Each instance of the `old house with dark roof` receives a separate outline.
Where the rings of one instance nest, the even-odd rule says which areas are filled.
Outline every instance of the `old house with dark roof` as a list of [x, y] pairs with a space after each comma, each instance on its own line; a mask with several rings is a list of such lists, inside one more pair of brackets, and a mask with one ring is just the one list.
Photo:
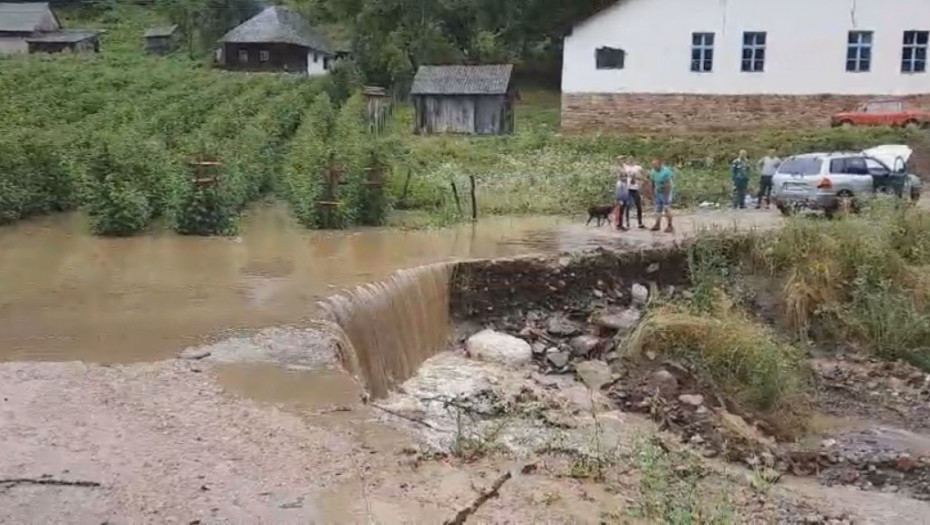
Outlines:
[[61, 24], [50, 8], [48, 3], [8, 3], [0, 2], [0, 54], [25, 53], [29, 51], [28, 38], [38, 34], [56, 32], [61, 29]]
[[257, 71], [280, 71], [318, 75], [327, 73], [334, 57], [332, 47], [322, 33], [299, 14], [285, 7], [272, 6], [228, 32], [220, 41], [222, 48], [220, 55], [220, 65], [227, 69]]
[[514, 100], [515, 92], [512, 81], [513, 65], [483, 65], [479, 66], [421, 66], [416, 74], [410, 93], [416, 111], [415, 132], [419, 134], [448, 133], [479, 134], [508, 134], [514, 131]]
[[167, 55], [176, 49], [180, 38], [180, 33], [178, 30], [178, 25], [168, 25], [170, 26], [153, 27], [146, 30], [144, 36], [146, 53], [157, 55]]
[[47, 3], [0, 3], [0, 54], [73, 51], [79, 53], [99, 51], [99, 32], [94, 30], [65, 30]]

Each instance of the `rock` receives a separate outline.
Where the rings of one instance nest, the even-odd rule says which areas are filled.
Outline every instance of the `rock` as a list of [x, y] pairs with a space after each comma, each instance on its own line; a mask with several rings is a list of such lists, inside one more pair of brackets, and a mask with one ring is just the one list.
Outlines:
[[605, 363], [601, 361], [584, 361], [575, 365], [575, 371], [582, 381], [592, 390], [598, 390], [603, 386], [611, 382], [611, 372], [609, 366]]
[[631, 290], [632, 303], [639, 305], [644, 305], [648, 302], [649, 294], [649, 290], [644, 286], [638, 283], [632, 285]]
[[646, 272], [648, 274], [657, 273], [660, 269], [660, 264], [658, 263], [652, 263], [647, 267]]
[[679, 401], [683, 403], [694, 407], [698, 407], [704, 405], [704, 397], [699, 394], [685, 394], [678, 397]]
[[528, 364], [532, 361], [532, 348], [527, 342], [512, 336], [490, 330], [485, 330], [470, 337], [466, 343], [466, 350], [471, 357], [479, 360], [496, 362], [516, 366]]
[[660, 369], [653, 374], [649, 381], [649, 385], [650, 389], [659, 391], [659, 393], [665, 396], [670, 396], [675, 394], [678, 389], [678, 381], [671, 373], [664, 369]]
[[647, 351], [645, 354], [647, 358], [651, 361], [655, 361], [657, 358], [657, 354], [653, 351]]
[[623, 332], [627, 332], [636, 326], [642, 316], [641, 312], [637, 309], [632, 308], [618, 312], [608, 312], [598, 317], [594, 323], [599, 327], [608, 330]]
[[581, 330], [578, 324], [564, 317], [558, 316], [554, 316], [549, 319], [547, 325], [547, 330], [550, 334], [565, 337], [572, 336], [578, 334]]
[[574, 355], [581, 357], [588, 357], [601, 343], [601, 339], [595, 336], [589, 335], [581, 335], [572, 339], [569, 344]]
[[535, 342], [537, 343], [533, 343], [532, 348], [533, 353], [539, 355], [547, 353], [548, 348], [545, 344], [540, 342]]
[[724, 411], [719, 414], [719, 420], [722, 428], [726, 431], [736, 435], [752, 443], [769, 446], [774, 444], [773, 440], [764, 436], [754, 427], [750, 425], [740, 416]]
[[826, 439], [821, 442], [821, 444], [822, 448], [830, 448], [834, 447], [837, 443], [836, 439]]
[[548, 353], [546, 357], [547, 361], [553, 368], [557, 369], [561, 369], [565, 368], [568, 364], [570, 359], [570, 354], [567, 352], [563, 352], [555, 351], [557, 352]]
[[905, 472], [909, 472], [915, 468], [916, 464], [916, 460], [909, 455], [905, 454], [899, 456], [895, 462], [895, 467], [898, 471]]
[[709, 411], [706, 406], [701, 406], [696, 409], [695, 414], [700, 415], [704, 415], [708, 413]]
[[200, 360], [210, 356], [212, 352], [203, 348], [189, 348], [179, 353], [179, 358], [189, 360]]
[[703, 437], [698, 434], [695, 434], [690, 438], [689, 443], [693, 445], [700, 445], [704, 443], [705, 441]]

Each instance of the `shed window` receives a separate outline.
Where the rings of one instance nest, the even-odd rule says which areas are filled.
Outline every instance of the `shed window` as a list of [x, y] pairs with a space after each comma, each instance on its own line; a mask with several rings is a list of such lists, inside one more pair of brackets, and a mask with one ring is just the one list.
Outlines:
[[249, 59], [249, 55], [248, 51], [244, 49], [240, 49], [238, 52], [238, 58], [240, 63], [248, 63]]
[[711, 72], [713, 68], [713, 61], [715, 33], [701, 33], [697, 32], [692, 34], [691, 72]]
[[259, 55], [259, 60], [262, 62], [268, 62], [270, 59], [270, 52], [266, 50], [260, 50]]
[[625, 51], [617, 48], [603, 47], [596, 49], [596, 69], [623, 69], [625, 61]]
[[847, 72], [866, 72], [870, 71], [873, 31], [850, 31], [848, 34], [848, 46], [846, 68]]
[[930, 37], [930, 31], [921, 31], [912, 30], [904, 32], [902, 62], [902, 73], [922, 73], [926, 71], [926, 66], [928, 43], [928, 37]]
[[744, 32], [742, 51], [741, 71], [746, 72], [764, 72], [766, 44], [766, 32]]

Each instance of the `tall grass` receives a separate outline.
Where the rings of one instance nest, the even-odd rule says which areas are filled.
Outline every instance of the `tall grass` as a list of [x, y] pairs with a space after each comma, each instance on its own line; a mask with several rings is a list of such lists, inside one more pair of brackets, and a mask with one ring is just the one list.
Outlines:
[[801, 426], [807, 414], [806, 398], [809, 388], [809, 371], [804, 353], [798, 348], [781, 340], [774, 331], [731, 302], [722, 290], [716, 288], [712, 302], [703, 297], [700, 303], [666, 304], [653, 308], [638, 327], [625, 342], [626, 351], [632, 355], [650, 351], [689, 363], [700, 370], [705, 380], [714, 385], [745, 410], [757, 412], [786, 433]]
[[782, 302], [784, 317], [802, 338], [813, 337], [820, 342], [848, 346], [890, 359], [902, 358], [930, 370], [930, 278], [927, 271], [930, 266], [930, 218], [926, 213], [890, 200], [876, 201], [864, 214], [833, 221], [821, 221], [798, 218], [789, 221], [783, 230], [771, 237], [757, 239], [754, 254], [755, 262], [770, 275], [784, 280]]

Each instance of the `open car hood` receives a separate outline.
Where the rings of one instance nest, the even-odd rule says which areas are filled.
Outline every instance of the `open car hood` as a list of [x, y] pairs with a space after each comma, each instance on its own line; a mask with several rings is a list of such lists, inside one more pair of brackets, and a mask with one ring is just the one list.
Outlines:
[[902, 165], [906, 166], [914, 151], [908, 145], [882, 145], [865, 150], [863, 153], [879, 160], [884, 163], [893, 170], [899, 171], [904, 169]]

